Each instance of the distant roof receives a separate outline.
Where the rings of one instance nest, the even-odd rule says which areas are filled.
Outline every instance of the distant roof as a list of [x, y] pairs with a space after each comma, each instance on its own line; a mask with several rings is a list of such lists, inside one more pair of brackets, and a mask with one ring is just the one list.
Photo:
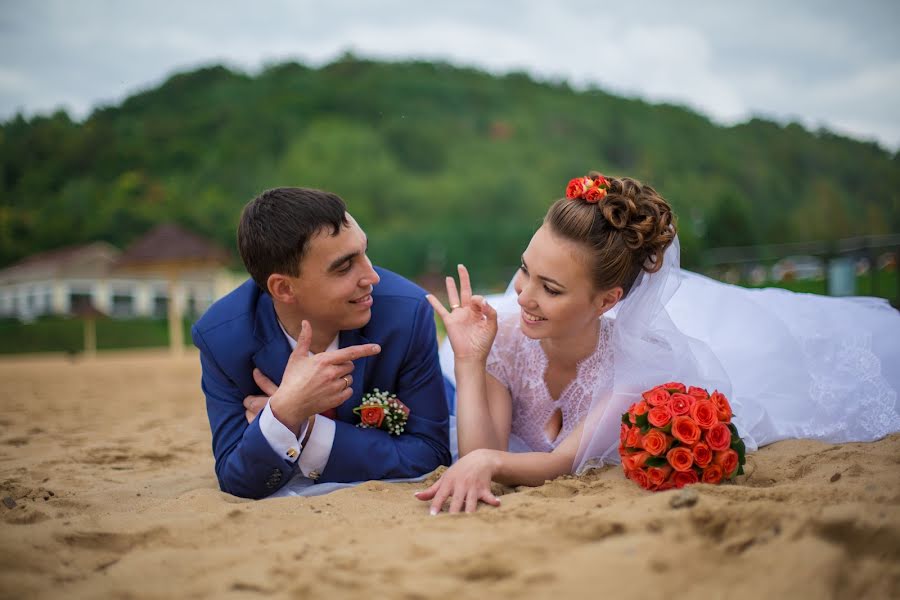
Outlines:
[[19, 262], [0, 270], [0, 278], [12, 278], [34, 273], [43, 272], [50, 274], [71, 270], [72, 267], [81, 266], [99, 261], [103, 263], [111, 263], [119, 256], [120, 251], [112, 245], [105, 242], [95, 242], [91, 243], [65, 247], [30, 255]]
[[127, 267], [152, 266], [162, 264], [195, 263], [228, 263], [229, 255], [222, 247], [211, 241], [174, 224], [164, 224], [158, 226], [137, 240], [122, 253], [117, 264], [118, 267]]

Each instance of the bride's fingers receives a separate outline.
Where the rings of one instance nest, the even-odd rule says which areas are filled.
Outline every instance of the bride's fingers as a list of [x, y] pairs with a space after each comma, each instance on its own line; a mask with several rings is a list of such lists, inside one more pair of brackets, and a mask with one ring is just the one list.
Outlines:
[[463, 491], [459, 489], [455, 489], [453, 493], [453, 497], [449, 508], [448, 513], [453, 514], [459, 513], [463, 507], [465, 501], [467, 496]]
[[485, 490], [480, 496], [481, 500], [488, 504], [496, 507], [500, 506], [501, 502], [499, 498], [492, 494], [489, 490]]
[[495, 321], [497, 320], [497, 313], [495, 309], [485, 300], [483, 303], [483, 313], [487, 318], [488, 320]]
[[448, 311], [444, 307], [440, 301], [432, 295], [428, 294], [426, 298], [433, 308], [436, 313], [440, 316], [442, 320], [446, 322], [447, 318], [450, 316]]
[[462, 306], [467, 306], [472, 298], [472, 291], [469, 274], [467, 268], [462, 264], [458, 264], [458, 270], [460, 281], [461, 303]]
[[455, 280], [451, 277], [449, 275], [446, 279], [446, 286], [451, 312], [455, 306], [461, 306], [459, 295], [457, 291]]
[[466, 497], [465, 510], [466, 513], [473, 513], [476, 511], [479, 499], [479, 495], [476, 489], [472, 488], [468, 493]]
[[424, 490], [415, 492], [414, 495], [417, 499], [424, 501], [429, 500], [433, 498], [440, 485], [441, 481], [439, 478], [436, 482]]
[[431, 504], [430, 513], [433, 516], [437, 515], [441, 510], [445, 501], [450, 494], [450, 487], [447, 485], [442, 485], [438, 490]]

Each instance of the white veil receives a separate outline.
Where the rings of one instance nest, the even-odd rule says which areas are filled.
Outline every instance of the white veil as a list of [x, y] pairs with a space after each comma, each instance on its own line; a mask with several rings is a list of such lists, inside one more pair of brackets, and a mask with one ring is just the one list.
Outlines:
[[[710, 393], [716, 389], [729, 397], [735, 414], [739, 416], [741, 407], [732, 400], [730, 380], [725, 370], [710, 348], [704, 343], [683, 333], [675, 324], [665, 307], [681, 285], [680, 246], [677, 236], [665, 253], [661, 269], [655, 273], [642, 272], [627, 296], [602, 318], [614, 319], [611, 339], [614, 367], [612, 392], [595, 392], [588, 412], [574, 467], [576, 473], [610, 462], [618, 462], [618, 447], [621, 416], [632, 403], [640, 401], [641, 393], [665, 382], [678, 381], [686, 385], [706, 388]], [[745, 439], [749, 450], [756, 448], [752, 440]], [[743, 437], [745, 431], [737, 424]]]

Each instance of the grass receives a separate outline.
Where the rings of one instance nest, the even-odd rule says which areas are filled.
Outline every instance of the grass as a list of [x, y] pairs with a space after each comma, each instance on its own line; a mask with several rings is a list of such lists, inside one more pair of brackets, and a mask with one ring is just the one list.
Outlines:
[[[78, 353], [84, 349], [84, 324], [79, 318], [47, 317], [28, 323], [23, 323], [14, 319], [0, 319], [0, 354], [47, 352], [61, 352]], [[166, 320], [144, 318], [123, 320], [113, 319], [101, 319], [96, 322], [96, 338], [98, 350], [105, 350], [150, 347], [163, 347], [168, 345], [168, 326]], [[190, 321], [186, 320], [184, 326], [186, 344], [190, 344]]]

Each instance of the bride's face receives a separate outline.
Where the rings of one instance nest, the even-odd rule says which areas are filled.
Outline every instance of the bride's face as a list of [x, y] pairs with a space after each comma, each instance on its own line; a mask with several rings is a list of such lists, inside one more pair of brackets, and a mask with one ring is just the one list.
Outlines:
[[597, 292], [590, 279], [587, 251], [578, 244], [554, 234], [547, 225], [543, 225], [534, 235], [522, 257], [522, 263], [514, 281], [514, 288], [518, 296], [522, 332], [530, 338], [564, 338], [576, 336], [586, 331], [594, 331], [591, 325], [600, 315], [614, 305], [621, 293], [621, 289]]

